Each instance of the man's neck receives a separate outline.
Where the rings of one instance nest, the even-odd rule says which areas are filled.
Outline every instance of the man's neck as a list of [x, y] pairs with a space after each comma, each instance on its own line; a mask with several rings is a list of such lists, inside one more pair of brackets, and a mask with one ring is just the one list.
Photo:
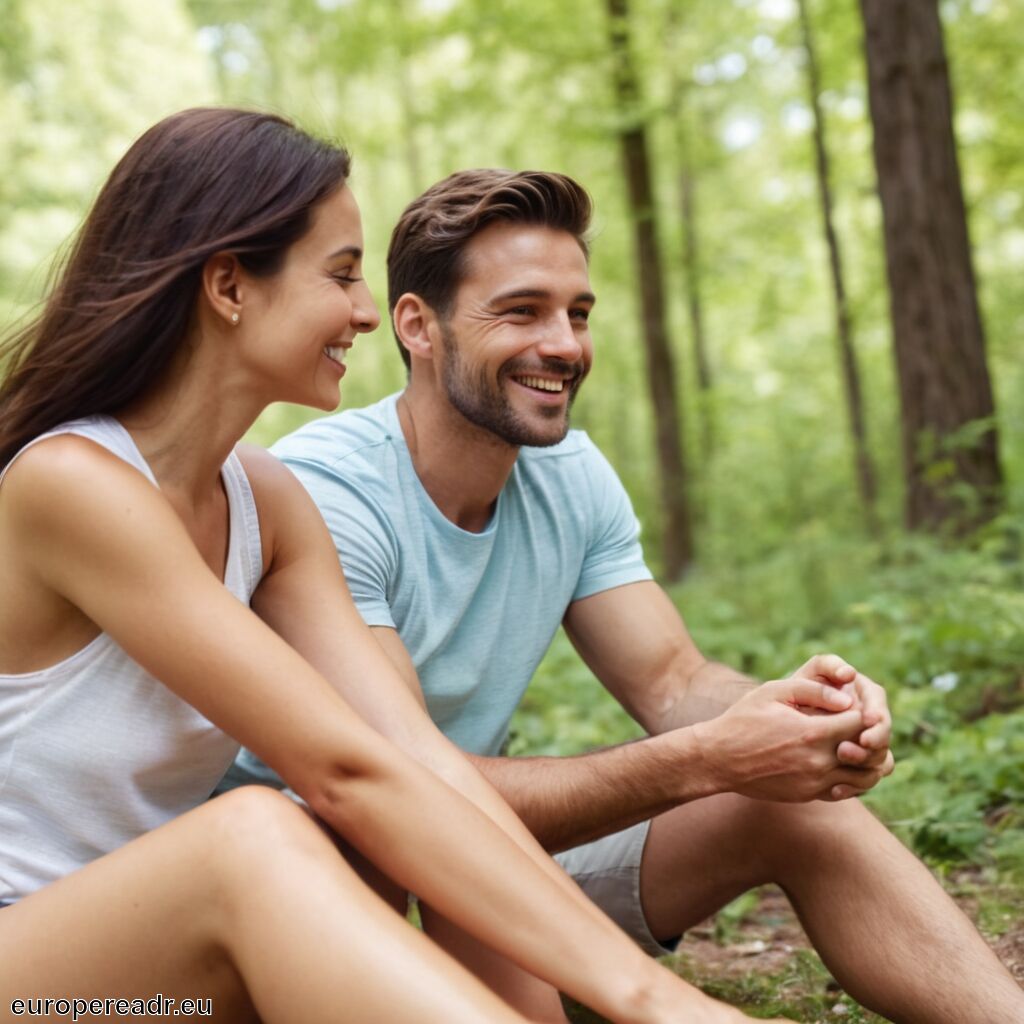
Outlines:
[[455, 525], [470, 532], [481, 532], [490, 521], [499, 495], [514, 466], [519, 450], [472, 423], [447, 403], [438, 401], [437, 396], [412, 384], [399, 396], [397, 407], [400, 424], [419, 480], [442, 514]]

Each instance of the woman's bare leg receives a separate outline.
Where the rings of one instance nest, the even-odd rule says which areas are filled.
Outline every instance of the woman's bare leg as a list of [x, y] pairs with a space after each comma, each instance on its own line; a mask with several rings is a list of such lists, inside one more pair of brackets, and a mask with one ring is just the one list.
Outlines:
[[[420, 901], [419, 911], [424, 930], [437, 945], [480, 979], [505, 1002], [536, 1024], [568, 1024], [559, 993], [554, 987], [530, 974], [482, 944]], [[362, 880], [388, 905], [404, 916], [408, 910], [407, 893], [345, 841], [318, 822], [339, 851]]]
[[385, 905], [363, 885], [319, 829], [300, 808], [270, 789], [234, 790], [0, 912], [0, 1021], [15, 1020], [11, 1002], [27, 998], [148, 999], [158, 994], [175, 999], [211, 999], [215, 1020], [261, 1020], [268, 1024], [363, 1021], [522, 1024], [522, 1018]]

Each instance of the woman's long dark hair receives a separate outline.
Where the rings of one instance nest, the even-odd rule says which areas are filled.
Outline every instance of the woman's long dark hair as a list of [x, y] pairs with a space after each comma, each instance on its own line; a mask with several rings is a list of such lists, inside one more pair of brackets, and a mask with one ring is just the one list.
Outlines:
[[115, 412], [147, 391], [167, 366], [184, 337], [196, 302], [205, 260], [218, 251], [232, 251], [249, 272], [265, 276], [277, 271], [289, 246], [308, 230], [312, 209], [346, 181], [351, 163], [346, 150], [313, 138], [279, 116], [235, 109], [199, 108], [179, 112], [158, 123], [137, 140], [111, 173], [81, 230], [38, 317], [0, 345], [0, 367], [6, 365], [7, 375], [0, 388], [0, 469], [26, 442], [64, 421], [92, 414]]

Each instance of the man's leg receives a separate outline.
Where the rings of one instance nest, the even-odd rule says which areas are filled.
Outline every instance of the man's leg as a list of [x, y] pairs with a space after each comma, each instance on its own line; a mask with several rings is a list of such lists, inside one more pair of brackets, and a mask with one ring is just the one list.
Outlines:
[[[550, 985], [523, 970], [507, 959], [493, 952], [446, 919], [421, 903], [420, 912], [425, 931], [443, 949], [474, 974], [507, 1003], [529, 1020], [538, 1024], [568, 1024], [558, 991]], [[580, 957], [586, 956], [586, 950], [580, 949]]]
[[[476, 976], [503, 1000], [534, 1024], [568, 1024], [558, 991], [549, 984], [524, 971], [509, 960], [495, 953], [426, 905], [420, 902], [419, 909], [424, 931], [443, 949]], [[406, 892], [346, 842], [324, 826], [325, 831], [359, 877], [389, 905], [404, 916], [407, 909], [408, 897]]]
[[839, 803], [777, 804], [726, 794], [679, 807], [654, 820], [644, 852], [641, 874], [641, 900], [653, 936], [675, 937], [747, 889], [770, 881], [779, 884], [789, 897], [814, 946], [843, 988], [861, 1003], [900, 1024], [1018, 1024], [1024, 1020], [1024, 993], [925, 867], [855, 799]]

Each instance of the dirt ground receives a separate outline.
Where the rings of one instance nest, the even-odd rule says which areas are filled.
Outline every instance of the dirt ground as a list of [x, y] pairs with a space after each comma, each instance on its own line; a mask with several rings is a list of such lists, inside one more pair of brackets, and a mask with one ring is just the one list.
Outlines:
[[[766, 1015], [775, 1001], [778, 1013], [813, 1024], [884, 1024], [884, 1020], [851, 1002], [821, 966], [782, 891], [768, 885], [750, 896], [744, 912], [730, 911], [705, 922], [688, 932], [675, 957], [665, 962], [689, 980], [712, 994], [757, 1016]], [[990, 888], [975, 869], [969, 869], [944, 883], [958, 904], [977, 924], [981, 915], [982, 933], [1018, 982], [1024, 989], [1024, 902], [1019, 891], [1005, 892]], [[568, 1002], [569, 1018], [576, 1024], [606, 1024], [600, 1016]], [[998, 935], [985, 934], [985, 914], [979, 914], [983, 892], [989, 917], [998, 920]]]
[[[810, 951], [810, 945], [786, 898], [778, 888], [768, 886], [760, 890], [756, 904], [738, 920], [728, 923], [723, 936], [721, 923], [717, 930], [713, 919], [690, 931], [679, 948], [680, 965], [684, 974], [699, 982], [713, 979], [717, 982], [731, 982], [749, 986], [754, 978], [770, 979], [791, 972], [792, 966], [802, 951]], [[1012, 920], [1009, 928], [997, 937], [986, 935], [987, 941], [1024, 989], [1024, 913]], [[958, 895], [954, 890], [954, 897], [967, 914], [977, 922], [978, 901], [975, 897]], [[841, 994], [834, 983], [826, 982], [827, 990]]]

